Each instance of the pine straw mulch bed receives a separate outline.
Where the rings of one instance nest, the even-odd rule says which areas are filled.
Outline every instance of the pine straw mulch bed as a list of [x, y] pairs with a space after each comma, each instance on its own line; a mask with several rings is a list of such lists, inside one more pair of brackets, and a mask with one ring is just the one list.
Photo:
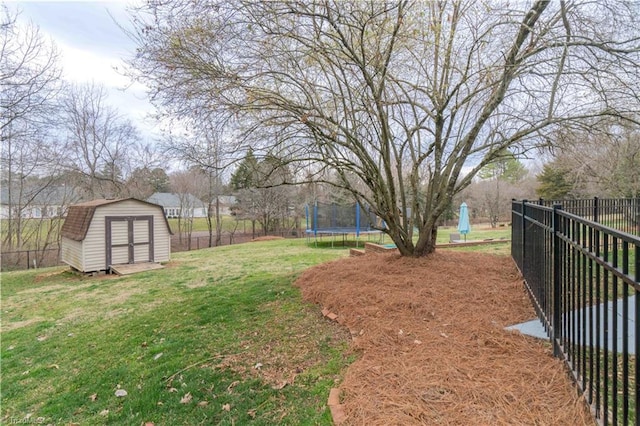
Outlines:
[[340, 323], [349, 328], [353, 337], [353, 347], [359, 354], [358, 360], [349, 367], [340, 386], [342, 404], [346, 417], [345, 424], [378, 425], [442, 424], [447, 425], [592, 425], [593, 421], [573, 385], [561, 361], [553, 358], [549, 343], [513, 332], [505, 331], [504, 327], [528, 320], [535, 316], [516, 268], [509, 257], [442, 250], [426, 258], [415, 259], [386, 254], [377, 254], [348, 258], [311, 268], [301, 275], [296, 283], [301, 289], [304, 298], [321, 305], [337, 315]]

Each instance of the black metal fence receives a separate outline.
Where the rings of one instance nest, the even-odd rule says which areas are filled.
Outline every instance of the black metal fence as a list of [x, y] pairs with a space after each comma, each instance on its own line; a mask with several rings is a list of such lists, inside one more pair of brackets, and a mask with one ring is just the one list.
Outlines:
[[620, 231], [635, 235], [640, 236], [640, 198], [614, 199], [610, 199], [594, 197], [590, 199], [558, 200], [549, 200], [539, 199], [538, 203], [551, 208], [555, 204], [561, 204], [564, 211], [574, 214]]
[[[637, 355], [640, 347], [640, 237], [598, 223], [565, 210], [565, 201], [549, 207], [540, 202], [514, 201], [512, 205], [512, 255], [525, 280], [525, 285], [535, 308], [551, 339], [555, 355], [564, 359], [599, 424], [640, 425], [640, 395], [638, 389], [640, 374]], [[597, 218], [602, 206], [599, 199]], [[567, 205], [575, 209], [570, 200]]]

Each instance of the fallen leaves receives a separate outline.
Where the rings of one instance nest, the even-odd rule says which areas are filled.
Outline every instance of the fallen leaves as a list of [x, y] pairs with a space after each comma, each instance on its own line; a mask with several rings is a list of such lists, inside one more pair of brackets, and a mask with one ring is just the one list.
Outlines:
[[[359, 258], [350, 258], [307, 270], [296, 281], [305, 299], [321, 306], [336, 306], [354, 335], [361, 334], [356, 343], [359, 359], [348, 367], [346, 377], [338, 385], [345, 393], [344, 410], [351, 424], [391, 424], [424, 423], [478, 424], [478, 409], [492, 416], [483, 423], [513, 423], [514, 418], [525, 424], [582, 424], [582, 405], [571, 394], [570, 379], [561, 373], [539, 374], [558, 367], [555, 361], [546, 363], [547, 349], [524, 338], [511, 336], [501, 330], [501, 326], [524, 321], [533, 311], [510, 259], [498, 256], [453, 252], [446, 250], [421, 259], [408, 259], [395, 256], [369, 255]], [[513, 395], [529, 395], [536, 386], [547, 391], [536, 393], [535, 401]], [[492, 343], [500, 342], [500, 346], [485, 349], [483, 343], [489, 334]], [[402, 362], [394, 362], [398, 353], [402, 353]], [[463, 379], [451, 380], [453, 373]], [[403, 377], [402, 386], [398, 386], [398, 377]], [[410, 407], [406, 412], [396, 407]], [[473, 372], [473, 377], [468, 379], [467, 372]], [[508, 368], [512, 365], [519, 365], [518, 369]], [[468, 405], [459, 401], [472, 401]]]
[[180, 401], [181, 404], [187, 404], [191, 402], [193, 398], [190, 392], [189, 392], [183, 396]]
[[288, 382], [286, 380], [279, 383], [280, 384], [274, 385], [272, 387], [272, 389], [276, 390], [280, 390], [287, 386]]
[[97, 392], [89, 396], [90, 401], [95, 402], [98, 398]]
[[232, 393], [234, 387], [236, 386], [241, 382], [236, 380], [237, 381], [233, 381], [227, 388], [227, 392]]
[[227, 403], [227, 404], [222, 405], [222, 410], [225, 411], [230, 411], [231, 409], [231, 405]]

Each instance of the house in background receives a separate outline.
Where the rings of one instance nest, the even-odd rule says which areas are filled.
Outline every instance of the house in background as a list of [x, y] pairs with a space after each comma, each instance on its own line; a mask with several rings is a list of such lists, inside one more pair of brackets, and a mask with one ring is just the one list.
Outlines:
[[0, 190], [0, 219], [6, 219], [19, 217], [30, 219], [39, 219], [46, 218], [65, 217], [69, 206], [79, 201], [80, 197], [72, 186], [58, 185], [41, 186], [31, 185], [31, 186], [19, 188], [13, 188], [11, 192], [4, 185]]
[[180, 217], [185, 218], [194, 218], [207, 217], [207, 205], [199, 199], [191, 194], [161, 193], [158, 191], [145, 200], [150, 203], [157, 204], [163, 207], [165, 214], [167, 218], [176, 218]]
[[[231, 195], [222, 195], [218, 197], [220, 213], [222, 215], [231, 215], [233, 207], [235, 206], [237, 202], [235, 196]], [[214, 206], [215, 209], [215, 203]]]

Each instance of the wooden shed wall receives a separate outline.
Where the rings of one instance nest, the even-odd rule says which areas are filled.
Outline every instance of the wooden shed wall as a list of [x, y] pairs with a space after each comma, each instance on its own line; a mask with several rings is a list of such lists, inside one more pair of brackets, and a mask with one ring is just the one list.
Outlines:
[[[163, 212], [161, 208], [152, 206], [132, 200], [126, 200], [121, 202], [105, 205], [97, 207], [85, 238], [82, 242], [84, 258], [84, 269], [81, 270], [88, 272], [91, 271], [103, 270], [106, 268], [105, 261], [106, 256], [105, 225], [105, 216], [132, 216], [153, 215], [154, 219], [153, 230], [154, 228], [154, 262], [170, 261], [170, 234], [163, 216]], [[114, 259], [114, 263], [119, 259]]]

